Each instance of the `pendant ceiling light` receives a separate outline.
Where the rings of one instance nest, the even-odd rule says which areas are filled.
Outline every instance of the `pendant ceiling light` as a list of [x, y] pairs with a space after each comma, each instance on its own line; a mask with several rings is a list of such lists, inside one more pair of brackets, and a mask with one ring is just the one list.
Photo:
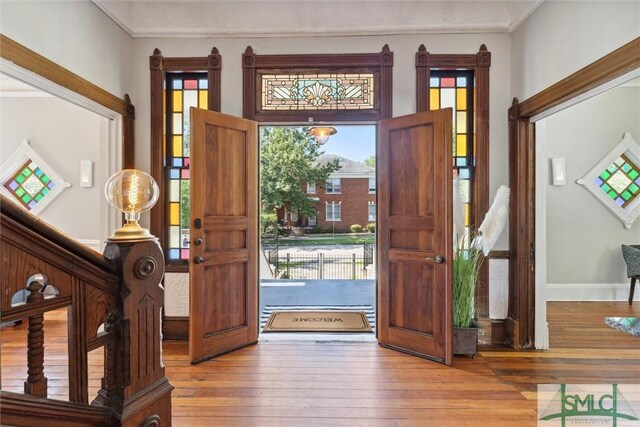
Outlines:
[[313, 135], [315, 137], [316, 141], [319, 145], [323, 145], [327, 142], [331, 135], [337, 134], [337, 130], [333, 127], [329, 126], [314, 126], [309, 129], [308, 132], [309, 135]]

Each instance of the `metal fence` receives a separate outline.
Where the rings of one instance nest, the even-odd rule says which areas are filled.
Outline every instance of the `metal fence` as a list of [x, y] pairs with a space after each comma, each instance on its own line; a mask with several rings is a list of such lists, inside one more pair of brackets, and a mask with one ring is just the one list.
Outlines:
[[364, 242], [363, 247], [363, 259], [365, 266], [365, 267], [374, 263], [374, 254], [375, 246]]
[[270, 264], [275, 266], [276, 270], [276, 277], [284, 279], [330, 279], [359, 280], [368, 279], [368, 272], [365, 268], [374, 261], [371, 255], [370, 259], [365, 256], [360, 257], [355, 254], [337, 255], [329, 255], [322, 253], [311, 255], [294, 255], [288, 254], [278, 255], [278, 250], [275, 248], [270, 250], [266, 250], [266, 254]]

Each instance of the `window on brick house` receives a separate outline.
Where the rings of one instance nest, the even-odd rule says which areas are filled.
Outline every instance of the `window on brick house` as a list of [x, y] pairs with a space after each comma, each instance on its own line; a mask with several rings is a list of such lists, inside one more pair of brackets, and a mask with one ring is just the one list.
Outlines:
[[326, 202], [326, 221], [340, 221], [341, 219], [341, 202]]
[[339, 178], [331, 178], [327, 180], [326, 185], [326, 194], [340, 194], [341, 192], [341, 179]]
[[316, 192], [316, 184], [314, 183], [307, 183], [307, 193], [310, 194], [315, 194]]
[[368, 202], [368, 220], [371, 221], [375, 221], [376, 219], [376, 206], [375, 202]]
[[375, 177], [373, 178], [369, 178], [368, 182], [369, 192], [370, 194], [374, 194], [376, 191], [376, 179]]

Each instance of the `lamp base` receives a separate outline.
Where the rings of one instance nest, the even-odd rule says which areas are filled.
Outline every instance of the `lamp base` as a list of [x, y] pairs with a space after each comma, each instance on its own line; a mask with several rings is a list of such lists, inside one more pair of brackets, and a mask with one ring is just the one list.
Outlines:
[[119, 229], [115, 230], [113, 234], [106, 240], [109, 242], [136, 242], [152, 240], [157, 239], [146, 229], [141, 227], [137, 222], [127, 222], [124, 226]]

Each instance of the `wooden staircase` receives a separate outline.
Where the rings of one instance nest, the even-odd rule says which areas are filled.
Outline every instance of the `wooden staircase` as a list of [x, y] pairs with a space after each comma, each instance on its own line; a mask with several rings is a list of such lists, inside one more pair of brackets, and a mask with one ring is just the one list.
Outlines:
[[[0, 196], [1, 221], [0, 226], [0, 283], [2, 294], [0, 313], [3, 322], [26, 320], [28, 324], [24, 394], [0, 390], [0, 414], [2, 425], [43, 427], [58, 426], [126, 426], [155, 427], [171, 425], [171, 392], [173, 388], [166, 377], [161, 359], [160, 318], [165, 294], [160, 282], [164, 273], [164, 257], [157, 241], [109, 243], [102, 255], [81, 244]], [[43, 313], [64, 307], [68, 308], [68, 354], [69, 394], [68, 401], [48, 399], [44, 338], [46, 332]], [[101, 388], [96, 396], [88, 396], [88, 353], [102, 348], [105, 362]], [[25, 289], [29, 292], [26, 302], [12, 303], [14, 295], [24, 293]], [[55, 287], [56, 292], [45, 292], [49, 287]]]

